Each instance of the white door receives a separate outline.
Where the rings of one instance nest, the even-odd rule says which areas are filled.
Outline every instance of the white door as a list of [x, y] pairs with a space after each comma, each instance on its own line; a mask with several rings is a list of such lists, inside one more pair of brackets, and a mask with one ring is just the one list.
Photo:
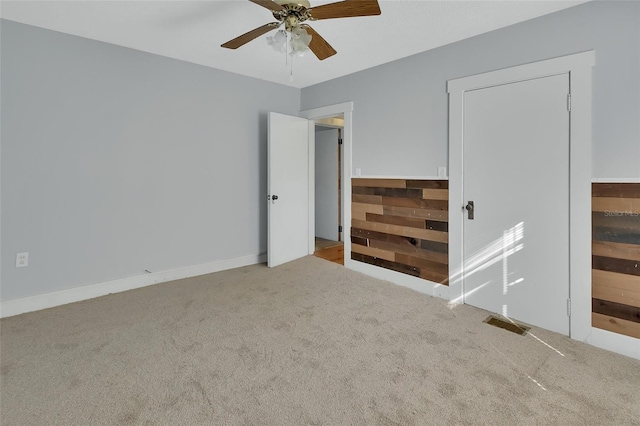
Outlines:
[[270, 112], [268, 126], [268, 266], [273, 267], [310, 254], [309, 231], [310, 208], [309, 191], [309, 137], [314, 125], [307, 119]]
[[338, 129], [316, 127], [315, 136], [315, 162], [316, 166], [315, 173], [315, 236], [325, 239], [335, 241], [339, 241], [339, 194], [338, 190], [339, 168], [338, 164], [339, 140], [339, 134]]
[[463, 182], [464, 202], [474, 201], [473, 221], [464, 212], [464, 295], [466, 303], [521, 321], [568, 335], [569, 323], [567, 308], [569, 293], [569, 113], [567, 106], [567, 96], [569, 92], [569, 74], [563, 74], [470, 91], [464, 93]]

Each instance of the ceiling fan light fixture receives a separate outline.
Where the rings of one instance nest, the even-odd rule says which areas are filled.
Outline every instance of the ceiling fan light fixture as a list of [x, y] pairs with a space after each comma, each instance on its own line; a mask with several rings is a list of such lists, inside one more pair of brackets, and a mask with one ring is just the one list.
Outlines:
[[291, 30], [291, 46], [293, 51], [297, 51], [302, 52], [308, 49], [311, 41], [312, 37], [306, 30], [300, 27], [296, 27]]
[[377, 0], [344, 0], [326, 4], [311, 8], [308, 0], [248, 0], [269, 10], [276, 21], [254, 29], [221, 45], [223, 48], [236, 49], [264, 34], [284, 25], [284, 47], [282, 41], [282, 34], [267, 38], [268, 44], [272, 46], [275, 50], [280, 52], [289, 50], [286, 44], [288, 38], [291, 42], [291, 52], [297, 54], [310, 49], [319, 60], [324, 60], [336, 54], [336, 50], [321, 36], [311, 27], [304, 22], [308, 21], [381, 15], [381, 11]]
[[287, 33], [283, 30], [279, 30], [272, 36], [267, 36], [267, 44], [271, 46], [277, 52], [281, 53], [285, 53], [286, 49]]

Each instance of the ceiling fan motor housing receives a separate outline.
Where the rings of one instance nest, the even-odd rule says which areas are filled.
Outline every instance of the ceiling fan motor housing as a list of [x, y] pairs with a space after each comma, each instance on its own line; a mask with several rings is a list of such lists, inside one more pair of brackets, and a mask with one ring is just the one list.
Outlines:
[[[290, 32], [293, 29], [298, 27], [304, 21], [313, 19], [307, 7], [301, 4], [290, 3], [280, 4], [285, 10], [273, 11], [273, 16], [281, 22], [284, 22], [286, 30]], [[276, 3], [285, 2], [288, 0], [281, 0]]]

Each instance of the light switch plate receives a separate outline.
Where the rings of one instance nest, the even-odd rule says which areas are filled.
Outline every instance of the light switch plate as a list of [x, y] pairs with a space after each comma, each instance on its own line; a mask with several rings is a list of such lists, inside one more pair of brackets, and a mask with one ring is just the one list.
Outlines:
[[23, 267], [27, 267], [28, 265], [28, 259], [29, 255], [28, 251], [23, 253], [17, 253], [16, 258], [16, 268]]

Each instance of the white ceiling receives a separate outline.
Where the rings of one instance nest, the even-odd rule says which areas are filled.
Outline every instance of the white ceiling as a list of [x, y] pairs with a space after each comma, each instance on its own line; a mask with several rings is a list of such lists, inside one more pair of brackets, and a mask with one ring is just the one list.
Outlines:
[[[266, 44], [266, 34], [236, 50], [222, 49], [219, 44], [275, 19], [268, 10], [246, 0], [172, 1], [22, 1], [0, 1], [0, 14], [2, 18], [135, 49], [300, 88], [319, 83], [503, 27], [579, 4], [586, 1], [513, 0], [491, 1], [452, 1], [380, 0], [382, 15], [376, 16], [315, 21], [310, 24], [339, 52], [331, 58], [319, 62], [311, 52], [293, 62], [294, 81], [290, 81], [290, 65], [285, 65], [285, 56], [274, 51]], [[334, 2], [325, 0], [311, 1], [312, 6]]]

